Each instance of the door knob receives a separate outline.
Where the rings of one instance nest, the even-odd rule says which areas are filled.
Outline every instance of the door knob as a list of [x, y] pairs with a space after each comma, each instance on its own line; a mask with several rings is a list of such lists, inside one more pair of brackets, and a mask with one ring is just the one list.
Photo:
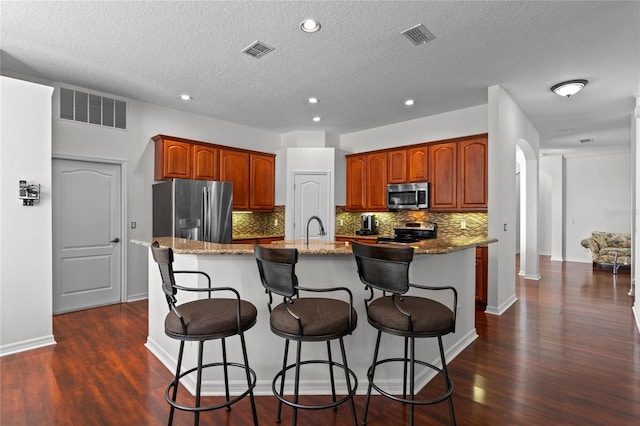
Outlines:
[[114, 243], [118, 243], [120, 240], [120, 239], [116, 237], [116, 238], [110, 241], [110, 242]]

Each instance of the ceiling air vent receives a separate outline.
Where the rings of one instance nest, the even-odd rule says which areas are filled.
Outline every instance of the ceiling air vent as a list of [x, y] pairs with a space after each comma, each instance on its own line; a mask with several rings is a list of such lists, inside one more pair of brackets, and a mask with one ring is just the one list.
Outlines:
[[419, 24], [404, 31], [400, 33], [411, 41], [414, 45], [418, 46], [426, 43], [435, 39], [436, 38], [423, 24]]
[[75, 90], [64, 88], [60, 88], [60, 118], [62, 119], [120, 129], [126, 130], [126, 120], [127, 106], [126, 102], [110, 98]]
[[241, 51], [253, 57], [258, 59], [264, 56], [270, 52], [274, 50], [274, 48], [267, 45], [259, 41], [256, 41]]

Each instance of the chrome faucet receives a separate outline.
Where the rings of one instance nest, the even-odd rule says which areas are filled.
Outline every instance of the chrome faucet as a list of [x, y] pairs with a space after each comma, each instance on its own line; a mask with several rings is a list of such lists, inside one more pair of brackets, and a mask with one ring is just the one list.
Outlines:
[[309, 241], [309, 226], [311, 222], [311, 221], [315, 219], [319, 224], [320, 228], [320, 232], [319, 235], [326, 235], [326, 233], [321, 220], [318, 216], [315, 215], [310, 217], [307, 221], [306, 226], [306, 244], [308, 247]]

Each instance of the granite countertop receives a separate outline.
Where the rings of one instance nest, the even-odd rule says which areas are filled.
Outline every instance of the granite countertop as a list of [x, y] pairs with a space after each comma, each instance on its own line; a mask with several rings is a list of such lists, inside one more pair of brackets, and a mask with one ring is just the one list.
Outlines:
[[378, 237], [391, 237], [394, 235], [377, 235], [379, 234], [372, 235], [368, 235], [346, 234], [336, 234], [335, 237], [338, 238], [343, 238], [360, 239], [358, 240], [366, 239], [377, 240]]
[[[164, 237], [155, 238], [162, 247], [172, 247], [175, 254], [210, 255], [233, 254], [240, 255], [253, 254], [253, 244], [223, 244], [189, 240], [180, 238]], [[473, 247], [490, 244], [499, 241], [495, 238], [483, 237], [458, 237], [454, 238], [438, 238], [419, 242], [411, 245], [414, 249], [414, 254], [444, 254]], [[333, 242], [313, 240], [308, 245], [303, 241], [278, 241], [270, 244], [275, 247], [298, 248], [299, 254], [324, 255], [352, 255], [350, 244], [343, 242]], [[150, 241], [131, 240], [129, 242], [147, 247], [151, 245]]]
[[280, 234], [235, 234], [231, 237], [234, 241], [238, 240], [249, 239], [275, 238], [277, 238], [284, 239], [284, 235]]

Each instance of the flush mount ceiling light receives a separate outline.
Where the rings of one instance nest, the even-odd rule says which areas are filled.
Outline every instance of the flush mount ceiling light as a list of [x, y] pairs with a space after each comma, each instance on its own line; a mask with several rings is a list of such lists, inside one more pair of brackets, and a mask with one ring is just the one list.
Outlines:
[[309, 99], [308, 97], [308, 103], [312, 104], [316, 104], [319, 103], [319, 99], [314, 97], [310, 97]]
[[415, 105], [415, 101], [412, 99], [408, 99], [404, 101], [404, 105], [407, 106], [413, 106]]
[[182, 94], [181, 96], [180, 94], [180, 99], [184, 101], [190, 101], [194, 99], [189, 95], [187, 94]]
[[300, 23], [300, 27], [303, 31], [308, 33], [312, 33], [316, 32], [320, 30], [321, 26], [319, 22], [313, 19], [306, 19]]
[[558, 95], [566, 97], [569, 97], [577, 93], [581, 90], [587, 85], [588, 81], [584, 79], [579, 79], [575, 80], [571, 80], [556, 84], [549, 89]]
[[312, 120], [315, 122], [317, 122], [321, 121], [321, 117], [317, 116], [315, 118], [314, 116]]

